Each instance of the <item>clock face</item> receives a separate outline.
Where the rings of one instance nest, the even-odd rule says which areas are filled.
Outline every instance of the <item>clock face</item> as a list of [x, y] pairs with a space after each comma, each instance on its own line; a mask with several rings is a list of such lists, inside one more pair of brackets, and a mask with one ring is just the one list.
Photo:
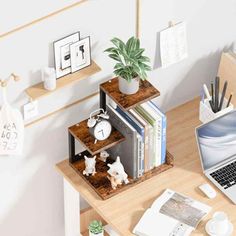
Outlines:
[[94, 135], [97, 140], [104, 140], [108, 138], [110, 136], [112, 128], [110, 122], [106, 121], [107, 120], [103, 120], [97, 124], [94, 129]]

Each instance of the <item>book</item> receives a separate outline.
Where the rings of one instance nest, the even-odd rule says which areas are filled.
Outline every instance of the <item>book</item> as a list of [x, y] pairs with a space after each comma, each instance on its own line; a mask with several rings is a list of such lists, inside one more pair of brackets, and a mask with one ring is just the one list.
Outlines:
[[161, 165], [161, 138], [160, 134], [161, 126], [161, 117], [157, 114], [153, 108], [148, 105], [148, 103], [143, 103], [136, 108], [139, 113], [153, 126], [153, 148], [153, 152], [152, 161], [153, 163], [151, 167], [156, 167], [160, 165]]
[[141, 106], [139, 105], [135, 107], [135, 111], [137, 111], [152, 127], [151, 133], [149, 133], [149, 162], [148, 167], [149, 165], [149, 170], [153, 169], [155, 165], [154, 166], [155, 162], [156, 148], [156, 141], [155, 143], [156, 137], [156, 123], [155, 119]]
[[[141, 173], [144, 173], [144, 147], [145, 137], [144, 128], [142, 124], [133, 116], [129, 113], [124, 111], [118, 106], [116, 106], [116, 111], [136, 130], [139, 134], [141, 138], [141, 141], [138, 140], [139, 143], [140, 141], [140, 145], [138, 145], [137, 153], [138, 161], [138, 171], [139, 175], [137, 176], [141, 177], [142, 176]], [[139, 140], [139, 135], [138, 138]]]
[[142, 106], [154, 119], [156, 123], [155, 129], [156, 127], [155, 134], [155, 142], [154, 142], [156, 146], [156, 150], [155, 154], [154, 165], [156, 167], [162, 164], [161, 161], [161, 139], [162, 119], [160, 115], [152, 108], [148, 102], [141, 104], [141, 108]]
[[143, 125], [144, 129], [144, 158], [143, 162], [144, 168], [144, 172], [148, 171], [150, 169], [149, 166], [149, 137], [150, 133], [149, 131], [150, 127], [152, 130], [152, 126], [137, 112], [133, 109], [130, 109], [129, 111], [131, 115], [135, 117], [140, 123], [141, 124]]
[[155, 109], [156, 112], [160, 115], [162, 119], [161, 132], [161, 164], [164, 164], [166, 161], [166, 135], [167, 123], [167, 119], [165, 114], [151, 101], [149, 101], [148, 104]]
[[137, 137], [137, 131], [118, 113], [114, 108], [109, 105], [107, 105], [107, 111], [109, 115], [109, 119], [113, 127], [118, 130], [124, 135], [125, 139], [124, 141], [109, 149], [106, 150], [110, 154], [111, 158], [115, 160], [117, 156], [120, 156], [121, 163], [122, 163], [125, 169], [125, 170], [130, 177], [136, 179], [138, 175], [137, 162], [137, 152], [138, 148]]
[[151, 207], [144, 214], [138, 223], [133, 230], [133, 233], [139, 236], [155, 236], [159, 235], [164, 236], [186, 236], [190, 235], [192, 231], [196, 228], [199, 223], [210, 211], [211, 207], [207, 205], [169, 189], [166, 189], [162, 195], [155, 200]]

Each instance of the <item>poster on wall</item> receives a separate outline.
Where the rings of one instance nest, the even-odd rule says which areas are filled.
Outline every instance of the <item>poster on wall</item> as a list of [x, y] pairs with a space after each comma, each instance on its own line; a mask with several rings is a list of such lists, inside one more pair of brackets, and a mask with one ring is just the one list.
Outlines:
[[160, 32], [160, 51], [162, 69], [181, 61], [188, 57], [187, 43], [186, 28], [186, 24], [185, 22], [181, 22], [179, 23], [174, 25]]

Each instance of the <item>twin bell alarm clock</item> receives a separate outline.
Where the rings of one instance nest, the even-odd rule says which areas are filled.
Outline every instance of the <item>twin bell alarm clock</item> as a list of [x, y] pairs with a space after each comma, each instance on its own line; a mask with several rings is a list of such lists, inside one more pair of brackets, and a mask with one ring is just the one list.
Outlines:
[[[104, 112], [104, 109], [99, 108], [101, 109], [96, 110], [91, 113], [89, 118], [87, 122], [87, 126], [89, 127], [89, 131], [91, 135], [93, 135], [95, 139], [95, 144], [97, 141], [97, 140], [101, 141], [107, 139], [110, 135], [112, 131], [112, 126], [109, 120], [109, 116], [105, 110]], [[93, 115], [98, 112], [101, 112], [97, 115], [93, 116]]]

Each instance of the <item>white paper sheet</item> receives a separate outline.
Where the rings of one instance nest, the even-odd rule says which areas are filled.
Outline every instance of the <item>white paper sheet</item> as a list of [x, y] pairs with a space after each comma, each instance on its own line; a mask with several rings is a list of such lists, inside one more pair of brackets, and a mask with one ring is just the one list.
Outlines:
[[162, 67], [165, 68], [173, 64], [181, 61], [186, 58], [187, 58], [188, 54], [187, 47], [186, 26], [186, 22], [181, 22], [160, 32], [160, 51], [161, 57]]

